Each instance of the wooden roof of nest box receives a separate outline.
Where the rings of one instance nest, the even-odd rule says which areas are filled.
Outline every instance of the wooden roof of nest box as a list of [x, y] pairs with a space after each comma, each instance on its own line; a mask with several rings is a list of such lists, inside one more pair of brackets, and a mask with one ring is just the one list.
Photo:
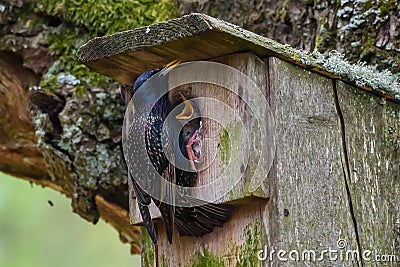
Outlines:
[[[80, 48], [77, 54], [78, 60], [82, 62], [94, 70], [125, 84], [132, 84], [139, 75], [147, 70], [162, 66], [178, 58], [183, 62], [201, 60], [206, 60], [238, 52], [251, 52], [260, 57], [273, 56], [332, 78], [337, 78], [355, 84], [355, 77], [363, 79], [359, 73], [352, 73], [355, 69], [348, 65], [336, 73], [322, 65], [321, 61], [304, 51], [297, 50], [246, 30], [240, 27], [224, 21], [202, 14], [193, 13], [179, 18], [102, 37], [97, 37], [91, 40]], [[367, 75], [364, 75], [365, 81], [360, 88], [369, 91], [373, 91], [390, 99], [400, 100], [400, 88], [398, 83], [394, 91], [386, 85], [380, 86], [375, 83], [369, 83]], [[375, 81], [380, 79], [376, 77], [371, 78]], [[350, 71], [351, 75], [347, 75]]]

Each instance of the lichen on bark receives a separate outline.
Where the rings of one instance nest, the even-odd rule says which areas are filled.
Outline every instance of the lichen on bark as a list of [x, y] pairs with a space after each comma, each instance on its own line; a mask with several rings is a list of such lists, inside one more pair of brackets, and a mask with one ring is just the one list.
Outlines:
[[38, 146], [44, 156], [49, 175], [53, 181], [63, 186], [73, 199], [72, 204], [75, 211], [89, 221], [96, 222], [99, 217], [94, 198], [97, 193], [102, 195], [123, 207], [127, 209], [126, 171], [121, 150], [120, 138], [124, 107], [123, 103], [119, 96], [117, 83], [106, 77], [91, 71], [85, 66], [76, 61], [75, 54], [78, 48], [89, 38], [146, 25], [176, 16], [176, 12], [172, 1], [167, 0], [157, 1], [138, 1], [129, 5], [121, 1], [87, 1], [69, 2], [54, 0], [42, 0], [35, 3], [24, 3], [22, 9], [29, 7], [35, 16], [47, 18], [47, 27], [41, 27], [42, 40], [48, 48], [48, 52], [54, 59], [54, 63], [48, 65], [48, 70], [43, 76], [38, 87], [33, 89], [61, 94], [66, 100], [65, 108], [59, 115], [63, 130], [60, 139], [49, 139], [48, 134], [53, 129], [47, 117], [38, 110], [34, 111], [34, 118], [36, 130], [38, 137]]
[[90, 89], [84, 94], [78, 97], [73, 93], [66, 93], [67, 102], [59, 116], [63, 130], [59, 140], [49, 137], [49, 133], [53, 131], [51, 123], [46, 115], [37, 110], [33, 113], [39, 148], [44, 156], [48, 172], [52, 180], [68, 190], [73, 199], [73, 208], [78, 214], [92, 222], [96, 222], [99, 216], [94, 201], [95, 195], [100, 193], [107, 198], [116, 195], [112, 199], [114, 203], [118, 204], [122, 207], [127, 208], [126, 171], [120, 146], [121, 127], [123, 119], [124, 107], [117, 90], [110, 88], [108, 92], [104, 89]]
[[[31, 92], [38, 91], [58, 94], [66, 101], [64, 109], [58, 114], [62, 127], [62, 133], [58, 138], [53, 135], [54, 128], [49, 116], [34, 105], [29, 105], [31, 112], [23, 122], [30, 125], [26, 131], [30, 131], [32, 145], [38, 145], [35, 149], [47, 169], [42, 173], [29, 178], [48, 180], [53, 187], [71, 197], [74, 211], [91, 222], [97, 222], [99, 215], [94, 196], [101, 195], [104, 199], [128, 210], [128, 201], [127, 178], [121, 147], [121, 129], [124, 112], [124, 104], [119, 95], [119, 83], [92, 71], [84, 65], [77, 62], [75, 54], [78, 48], [89, 39], [97, 36], [134, 28], [173, 18], [178, 14], [173, 0], [142, 0], [131, 2], [103, 0], [99, 1], [76, 1], [48, 0], [30, 1], [19, 0], [1, 2], [0, 7], [0, 53], [9, 55], [19, 61], [24, 68], [35, 75], [33, 82], [26, 82], [22, 93], [24, 99], [28, 98], [28, 88], [31, 87]], [[20, 176], [19, 172], [11, 169], [8, 173]], [[22, 109], [28, 109], [26, 100]]]
[[199, 0], [195, 1], [189, 0], [178, 0], [180, 15], [196, 12], [204, 13], [225, 20], [261, 35], [295, 47], [309, 51], [316, 49], [322, 53], [327, 53], [333, 50], [337, 50], [354, 63], [362, 61], [372, 65], [377, 65], [380, 70], [387, 69], [395, 73], [399, 73], [400, 59], [399, 55], [400, 49], [399, 27], [400, 23], [400, 4], [395, 0], [380, 0], [368, 1], [346, 0], [336, 1], [326, 0], [304, 1], [288, 0], [284, 1], [262, 0], [251, 1], [243, 0]]

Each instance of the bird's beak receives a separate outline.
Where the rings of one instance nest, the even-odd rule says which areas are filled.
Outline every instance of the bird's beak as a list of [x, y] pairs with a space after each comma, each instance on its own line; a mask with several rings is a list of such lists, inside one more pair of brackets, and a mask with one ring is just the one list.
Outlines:
[[180, 93], [180, 95], [183, 101], [184, 105], [184, 107], [181, 113], [177, 115], [176, 114], [176, 119], [182, 120], [189, 119], [193, 116], [194, 110], [194, 109], [191, 103], [187, 100], [185, 96]]
[[169, 70], [167, 71], [170, 71], [175, 68], [175, 67], [181, 63], [182, 62], [178, 59], [177, 59], [175, 60], [174, 60], [169, 63], [165, 65], [165, 68]]
[[181, 61], [177, 59], [175, 60], [174, 60], [167, 64], [161, 69], [160, 74], [161, 76], [165, 76], [166, 75], [177, 66], [181, 63]]

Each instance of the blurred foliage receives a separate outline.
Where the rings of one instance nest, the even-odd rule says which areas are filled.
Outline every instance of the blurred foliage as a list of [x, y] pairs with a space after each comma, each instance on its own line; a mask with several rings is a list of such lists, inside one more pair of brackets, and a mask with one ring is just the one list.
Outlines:
[[59, 193], [50, 189], [43, 189], [35, 185], [31, 185], [25, 181], [19, 180], [0, 173], [0, 267], [30, 267], [35, 266], [48, 267], [93, 266], [102, 267], [116, 266], [120, 267], [127, 266], [133, 267], [140, 266], [140, 255], [131, 256], [129, 252], [130, 247], [119, 242], [118, 233], [102, 221], [94, 226], [71, 212], [70, 201]]

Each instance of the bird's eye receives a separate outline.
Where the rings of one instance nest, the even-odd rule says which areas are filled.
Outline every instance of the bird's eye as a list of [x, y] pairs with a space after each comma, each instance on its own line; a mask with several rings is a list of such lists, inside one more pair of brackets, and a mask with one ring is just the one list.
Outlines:
[[176, 119], [182, 120], [186, 120], [191, 118], [192, 117], [194, 113], [194, 109], [192, 104], [181, 94], [180, 93], [182, 100], [183, 98], [184, 107], [181, 113], [177, 115], [176, 114]]

